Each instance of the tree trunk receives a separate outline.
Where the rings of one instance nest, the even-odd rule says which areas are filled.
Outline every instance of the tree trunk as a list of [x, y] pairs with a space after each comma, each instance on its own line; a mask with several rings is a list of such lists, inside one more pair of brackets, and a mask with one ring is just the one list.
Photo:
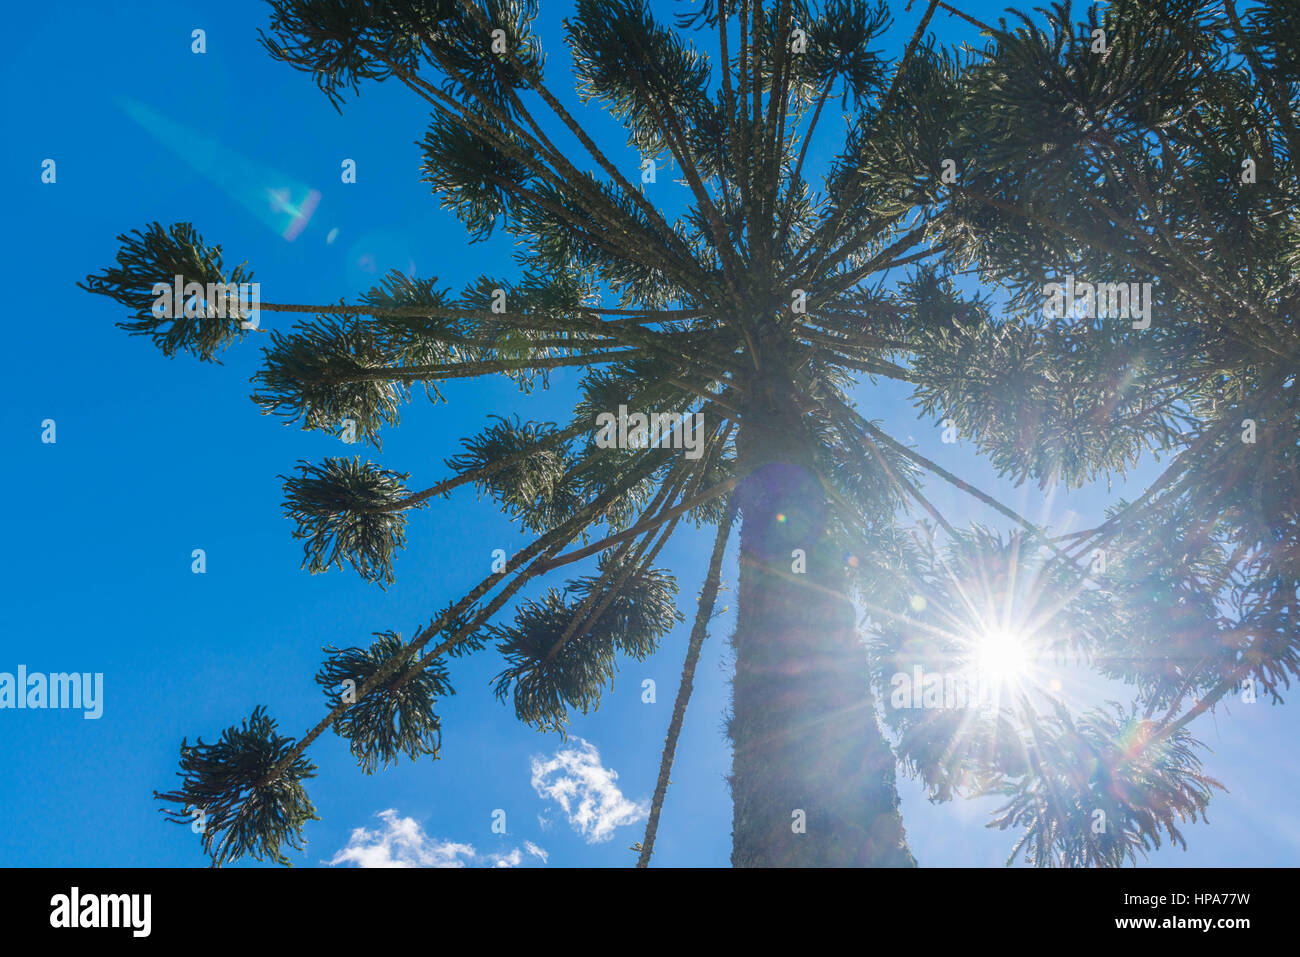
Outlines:
[[[729, 733], [733, 744], [733, 866], [916, 866], [904, 834], [895, 785], [895, 759], [878, 726], [869, 683], [865, 649], [857, 634], [854, 608], [848, 599], [845, 557], [826, 533], [827, 501], [812, 469], [815, 441], [808, 423], [790, 401], [792, 381], [769, 353], [762, 378], [750, 389], [737, 442], [741, 484], [737, 491], [742, 517], [737, 630], [732, 640], [736, 662]], [[805, 554], [802, 574], [796, 548]]]

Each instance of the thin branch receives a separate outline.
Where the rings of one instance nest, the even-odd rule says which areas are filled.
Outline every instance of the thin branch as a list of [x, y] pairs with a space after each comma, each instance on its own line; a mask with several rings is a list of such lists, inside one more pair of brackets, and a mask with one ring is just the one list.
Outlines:
[[724, 520], [720, 523], [691, 634], [673, 711], [661, 756], [660, 767], [637, 867], [642, 868], [648, 867], [653, 851], [659, 820], [686, 711], [693, 689], [694, 676], [703, 643], [706, 637], [721, 582], [721, 568], [734, 515], [730, 508]]
[[739, 478], [734, 477], [722, 481], [708, 490], [672, 508], [663, 511], [653, 518], [648, 519], [625, 531], [608, 537], [583, 548], [565, 554], [549, 562], [545, 570], [549, 571], [555, 568], [586, 558], [655, 527], [729, 491], [738, 484]]

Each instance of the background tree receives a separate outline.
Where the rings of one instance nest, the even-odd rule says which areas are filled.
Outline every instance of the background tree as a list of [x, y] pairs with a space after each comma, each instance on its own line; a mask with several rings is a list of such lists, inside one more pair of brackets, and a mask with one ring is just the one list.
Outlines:
[[[1095, 712], [1093, 730], [1034, 727], [1026, 753], [1037, 762], [1074, 753], [1075, 781], [1047, 792], [1033, 775], [1009, 775], [985, 764], [983, 785], [1011, 798], [1000, 826], [1032, 824], [1021, 845], [1036, 863], [1121, 863], [1127, 848], [1100, 840], [1060, 844], [1052, 833], [1085, 833], [1076, 823], [1088, 810], [1106, 806], [1091, 766], [1103, 769], [1111, 789], [1122, 773], [1127, 794], [1140, 793], [1189, 722], [1233, 693], [1277, 702], [1297, 671], [1300, 489], [1300, 410], [1294, 378], [1300, 359], [1297, 325], [1297, 180], [1300, 13], [1292, 3], [1264, 2], [1241, 14], [1232, 0], [1121, 0], [1076, 22], [1068, 4], [1054, 4], [1039, 26], [1022, 16], [989, 30], [996, 42], [966, 73], [968, 104], [959, 147], [964, 172], [952, 191], [941, 235], [954, 257], [1012, 293], [1006, 322], [950, 329], [918, 365], [918, 393], [926, 408], [943, 408], [1005, 473], [1045, 485], [1119, 475], [1148, 448], [1171, 455], [1168, 467], [1135, 503], [1118, 502], [1104, 523], [1061, 540], [1071, 555], [1099, 564], [1089, 620], [1072, 650], [1104, 674], [1134, 687], [1130, 719]], [[1081, 282], [1153, 284], [1149, 329], [1079, 303], [1062, 315], [1044, 313], [1044, 287], [1069, 275]], [[1195, 793], [1209, 794], [1188, 751], [1186, 789], [1165, 789], [1173, 800], [1148, 799], [1145, 813], [1196, 806]]]
[[[364, 79], [398, 79], [431, 109], [423, 176], [476, 236], [501, 228], [520, 238], [519, 279], [479, 277], [455, 297], [435, 280], [394, 275], [350, 305], [260, 304], [263, 311], [316, 313], [289, 332], [272, 331], [253, 398], [266, 411], [338, 435], [348, 419], [376, 447], [414, 382], [438, 399], [437, 383], [455, 377], [508, 374], [527, 392], [563, 366], [583, 370], [573, 417], [567, 426], [497, 418], [446, 462], [453, 475], [417, 492], [403, 475], [353, 457], [304, 464], [285, 480], [286, 504], [312, 572], [346, 564], [380, 585], [390, 581], [409, 512], [466, 484], [494, 497], [535, 540], [410, 638], [384, 631], [370, 648], [333, 649], [319, 677], [331, 706], [323, 721], [290, 746], [261, 713], [214, 745], [183, 746], [182, 787], [161, 796], [178, 820], [219, 800], [222, 816], [204, 835], [213, 863], [276, 849], [314, 813], [299, 783], [312, 772], [302, 753], [327, 728], [347, 736], [363, 769], [438, 750], [449, 660], [495, 642], [506, 663], [494, 687], [524, 721], [562, 734], [569, 709], [594, 707], [620, 653], [642, 659], [677, 620], [674, 579], [653, 562], [682, 520], [718, 527], [640, 859], [647, 864], [695, 663], [717, 598], [725, 545], [738, 518], [740, 555], [733, 706], [733, 864], [912, 865], [897, 808], [894, 756], [876, 720], [892, 674], [927, 654], [961, 665], [977, 655], [991, 623], [964, 599], [976, 578], [995, 596], [1009, 569], [1039, 567], [1036, 634], [1052, 633], [1051, 646], [1091, 649], [1120, 641], [1131, 596], [1100, 590], [1075, 551], [880, 430], [846, 394], [860, 374], [913, 382], [921, 409], [949, 408], [1006, 472], [1080, 481], [1149, 441], [1169, 406], [1109, 406], [1052, 372], [991, 394], [976, 370], [982, 354], [1004, 365], [1064, 346], [1065, 330], [996, 321], [986, 301], [962, 297], [947, 270], [988, 253], [990, 275], [1021, 285], [1020, 306], [1048, 257], [1015, 219], [1038, 213], [1047, 186], [1012, 187], [1040, 167], [1034, 119], [971, 111], [998, 102], [1000, 80], [1048, 35], [999, 31], [973, 72], [922, 38], [939, 3], [932, 2], [895, 65], [868, 49], [889, 25], [886, 7], [857, 2], [704, 3], [667, 28], [638, 0], [580, 1], [566, 27], [580, 93], [621, 119], [642, 158], [673, 157], [693, 200], [671, 223], [603, 152], [547, 88], [527, 2], [445, 0], [419, 3], [273, 2], [268, 52], [311, 76], [336, 105]], [[1025, 694], [989, 715], [884, 710], [905, 764], [939, 795], [1003, 787], [1012, 797], [1002, 824], [1022, 826], [1039, 863], [1114, 863], [1203, 811], [1212, 783], [1200, 775], [1184, 722], [1102, 712], [1076, 719], [1058, 708], [1044, 718]], [[185, 223], [122, 236], [116, 265], [85, 284], [134, 310], [124, 328], [206, 361], [245, 334], [238, 317], [154, 314], [154, 283], [247, 281]], [[596, 417], [617, 411], [703, 415], [700, 456], [641, 438], [619, 449], [596, 442]], [[1013, 538], [954, 529], [918, 487], [922, 471], [958, 485], [1020, 526]], [[833, 96], [852, 107], [846, 135], [819, 188], [803, 178], [810, 143]], [[511, 624], [493, 619], [536, 576], [595, 556], [592, 573], [515, 605]], [[1116, 346], [1101, 333], [1041, 362], [1109, 369]], [[1061, 425], [1087, 399], [1111, 417], [1081, 437]], [[872, 609], [874, 654], [868, 657], [854, 625], [853, 595]], [[1099, 798], [1117, 825], [1100, 843], [1081, 830]], [[911, 537], [899, 521], [914, 506], [931, 518]], [[887, 270], [923, 263], [901, 287], [885, 287]], [[692, 38], [711, 34], [719, 55], [712, 64]], [[1181, 573], [1153, 550], [1150, 575]], [[944, 160], [956, 156], [960, 186], [943, 182]], [[1177, 647], [1153, 644], [1151, 662]], [[1171, 77], [1189, 69], [1175, 54]]]

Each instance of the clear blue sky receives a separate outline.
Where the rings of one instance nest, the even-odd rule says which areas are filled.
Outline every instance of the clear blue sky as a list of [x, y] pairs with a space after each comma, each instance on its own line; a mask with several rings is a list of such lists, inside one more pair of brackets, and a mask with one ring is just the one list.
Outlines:
[[[164, 357], [147, 342], [114, 329], [124, 309], [73, 284], [112, 262], [117, 234], [152, 222], [192, 221], [208, 242], [223, 243], [228, 266], [248, 259], [267, 300], [323, 303], [355, 298], [392, 267], [435, 276], [456, 290], [481, 273], [514, 276], [507, 238], [470, 246], [461, 227], [418, 180], [419, 141], [428, 121], [420, 100], [396, 83], [365, 85], [339, 116], [306, 77], [270, 60], [255, 40], [267, 6], [240, 0], [230, 3], [23, 4], [11, 10], [4, 71], [6, 149], [0, 157], [9, 302], [1, 403], [10, 543], [2, 558], [6, 623], [0, 643], [0, 670], [103, 672], [105, 708], [96, 722], [74, 711], [0, 711], [0, 865], [205, 866], [196, 835], [163, 821], [150, 791], [172, 788], [181, 737], [211, 739], [264, 703], [285, 734], [299, 736], [323, 715], [323, 696], [313, 680], [325, 645], [367, 645], [374, 630], [412, 631], [487, 573], [494, 547], [513, 552], [524, 541], [492, 504], [465, 490], [415, 515], [387, 593], [345, 571], [308, 576], [281, 509], [281, 479], [297, 461], [357, 451], [261, 415], [248, 398], [260, 354], [256, 336], [223, 355], [224, 367]], [[598, 712], [574, 718], [569, 743], [523, 728], [487, 685], [502, 665], [493, 649], [452, 665], [457, 694], [442, 706], [444, 756], [363, 776], [340, 738], [327, 734], [309, 752], [320, 771], [308, 788], [320, 814], [295, 865], [404, 859], [520, 862], [554, 866], [630, 866], [643, 830], [635, 805], [650, 798], [690, 625], [681, 625], [647, 663], [626, 662]], [[1300, 859], [1300, 772], [1293, 754], [1300, 722], [1295, 709], [1258, 704], [1200, 718], [1192, 728], [1213, 748], [1205, 769], [1231, 789], [1212, 802], [1209, 825], [1188, 828], [1190, 851], [1162, 850], [1152, 864], [1293, 865]], [[702, 659], [656, 847], [658, 865], [726, 865], [730, 847], [729, 752], [723, 731], [731, 614], [717, 620]], [[448, 405], [411, 404], [375, 459], [424, 488], [446, 473], [441, 461], [491, 413], [517, 411], [526, 419], [563, 419], [574, 376], [556, 375], [554, 394], [519, 395], [505, 380], [447, 385]], [[976, 480], [1034, 519], [1093, 518], [1120, 486], [1046, 499], [1033, 489], [1010, 489], [964, 446], [941, 444], [938, 423], [919, 420], [899, 388], [861, 389], [863, 407], [932, 458]], [[913, 783], [900, 781], [911, 847], [923, 866], [1000, 865], [1016, 837], [983, 828], [992, 800], [931, 806]], [[678, 572], [688, 622], [711, 534], [683, 532], [660, 560]], [[542, 0], [550, 86], [571, 95], [568, 53], [558, 38], [567, 0]], [[264, 198], [267, 188], [321, 196], [309, 223], [292, 241]], [[611, 120], [587, 110], [596, 139], [633, 172], [638, 164]], [[599, 801], [588, 819], [541, 792], [563, 777]], [[962, 522], [992, 517], [949, 488], [930, 484], [934, 503]], [[925, 6], [898, 4], [885, 51], [897, 57]], [[940, 13], [933, 23], [942, 41], [975, 40], [973, 28]], [[668, 209], [680, 205], [682, 188], [663, 176], [653, 188]], [[965, 2], [970, 14], [992, 19], [1000, 4]], [[641, 703], [642, 679], [657, 680], [658, 704]], [[207, 54], [191, 54], [192, 29], [206, 29]], [[357, 161], [358, 183], [339, 182], [344, 158]], [[206, 550], [207, 574], [191, 574], [192, 549]], [[57, 444], [40, 442], [42, 420], [57, 421]], [[41, 183], [41, 161], [57, 161], [57, 183]], [[557, 766], [534, 786], [533, 759]], [[507, 834], [492, 833], [494, 810], [506, 811]], [[288, 325], [264, 313], [263, 328]], [[1156, 474], [1146, 462], [1134, 482]]]

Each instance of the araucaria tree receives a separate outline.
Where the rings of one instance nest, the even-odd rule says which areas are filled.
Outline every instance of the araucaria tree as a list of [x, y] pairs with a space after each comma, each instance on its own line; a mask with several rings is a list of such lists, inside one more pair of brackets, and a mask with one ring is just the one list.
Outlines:
[[[284, 738], [261, 709], [214, 744], [182, 745], [181, 787], [160, 796], [176, 821], [205, 815], [204, 846], [217, 865], [247, 854], [279, 860], [315, 812], [302, 784], [314, 771], [303, 752], [326, 729], [346, 736], [363, 770], [439, 751], [442, 730], [436, 711], [456, 658], [495, 643], [505, 662], [494, 691], [538, 730], [563, 732], [570, 709], [594, 708], [620, 654], [641, 660], [678, 621], [675, 578], [653, 563], [681, 522], [717, 528], [639, 863], [647, 863], [696, 664], [719, 593], [729, 535], [740, 536], [731, 738], [734, 865], [912, 865], [894, 788], [897, 759], [938, 797], [1000, 790], [1037, 863], [1119, 863], [1203, 812], [1210, 791], [1177, 708], [1188, 692], [1247, 674], [1224, 659], [1178, 670], [1189, 649], [1157, 631], [1139, 657], [1116, 654], [1142, 596], [1101, 583], [1083, 545], [1138, 534], [1151, 510], [1065, 544], [882, 431], [848, 396], [863, 375], [913, 383], [920, 408], [951, 413], [1007, 473], [1079, 483], [1169, 439], [1169, 416], [1205, 417], [1157, 334], [1124, 343], [1112, 327], [1080, 339], [1059, 323], [997, 322], [984, 298], [963, 298], [949, 273], [978, 258], [1027, 316], [1038, 274], [1064, 266], [1130, 268], [1180, 289], [1205, 312], [1205, 342], [1229, 341], [1209, 317], [1227, 297], [1269, 329], [1276, 288], [1241, 289], [1234, 271], [1205, 269], [1204, 243], [1180, 223], [1142, 218], [1122, 195], [1077, 216], [1055, 189], [1083, 141], [1039, 150], [1057, 104], [1035, 82], [1098, 69], [1081, 96], [1114, 92], [1104, 61], [1085, 63], [1065, 10], [1050, 31], [989, 29], [995, 40], [967, 66], [925, 38], [935, 1], [895, 61], [870, 49], [890, 24], [886, 6], [853, 0], [704, 0], [667, 26], [640, 0], [578, 0], [565, 28], [580, 94], [622, 121], [642, 167], [613, 162], [545, 83], [532, 3], [515, 0], [275, 0], [263, 42], [272, 57], [308, 74], [336, 106], [364, 80], [401, 82], [430, 112], [422, 175], [476, 237], [500, 228], [519, 238], [516, 275], [477, 278], [455, 296], [435, 279], [394, 274], [353, 303], [337, 306], [260, 302], [261, 312], [316, 314], [288, 331], [271, 330], [253, 398], [263, 410], [338, 436], [349, 430], [375, 445], [417, 382], [432, 399], [447, 378], [509, 375], [527, 393], [561, 367], [582, 370], [571, 422], [554, 425], [498, 416], [446, 460], [451, 475], [414, 491], [404, 475], [354, 456], [303, 464], [285, 482], [286, 504], [311, 572], [347, 565], [376, 584], [389, 583], [411, 512], [466, 485], [491, 495], [533, 538], [407, 640], [387, 630], [369, 647], [332, 648], [319, 676], [330, 710], [303, 738]], [[1073, 650], [1137, 685], [1144, 712], [1040, 713], [1028, 693], [1008, 694], [993, 710], [906, 710], [888, 701], [897, 674], [976, 661], [1032, 568], [1034, 599], [1018, 613], [1036, 652]], [[206, 285], [245, 282], [188, 223], [121, 235], [117, 263], [85, 284], [131, 309], [125, 329], [205, 361], [246, 336], [247, 318]], [[1118, 191], [1148, 187], [1171, 204], [1170, 182], [1194, 181], [1203, 160], [1174, 135], [1159, 175], [1134, 150], [1148, 133], [1108, 128], [1097, 115]], [[1265, 252], [1294, 263], [1294, 224], [1225, 208], [1208, 179], [1178, 198], [1177, 216], [1233, 219], [1244, 235], [1273, 230]], [[1016, 523], [1016, 535], [956, 530], [920, 491], [925, 472], [955, 484]], [[1112, 30], [1127, 16], [1164, 44], [1163, 80], [1180, 82], [1206, 50], [1170, 24], [1169, 4], [1121, 4]], [[1201, 87], [1205, 111], [1230, 110], [1245, 139], [1269, 133], [1226, 66]], [[1177, 585], [1185, 569], [1153, 548], [1133, 558], [1150, 580], [1207, 594], [1241, 563], [1197, 564], [1195, 585]], [[643, 186], [670, 159], [691, 198], [671, 222]], [[588, 559], [588, 573], [528, 599], [518, 595], [532, 580]], [[1010, 78], [1038, 97], [1046, 119], [999, 108]], [[1294, 173], [1276, 136], [1253, 148], [1273, 179]], [[823, 176], [806, 170], [815, 136], [840, 139]], [[206, 288], [201, 297], [158, 307], [176, 275]], [[1229, 375], [1248, 360], [1235, 345], [1208, 365], [1204, 376]], [[1144, 355], [1148, 370], [1123, 379], [1114, 358], [1126, 348]], [[1295, 43], [1289, 47], [1282, 101], [1294, 94]], [[1295, 470], [1291, 452], [1274, 445], [1270, 468]], [[870, 612], [871, 644], [858, 629], [855, 598]], [[1228, 533], [1216, 525], [1195, 540], [1204, 552]], [[1061, 226], [1018, 238], [1037, 217]], [[905, 282], [886, 284], [887, 271], [912, 265]], [[990, 385], [980, 362], [1011, 377]], [[901, 523], [917, 507], [927, 518], [910, 530]], [[1138, 240], [1165, 245], [1139, 261]], [[1272, 661], [1294, 671], [1291, 650]]]

